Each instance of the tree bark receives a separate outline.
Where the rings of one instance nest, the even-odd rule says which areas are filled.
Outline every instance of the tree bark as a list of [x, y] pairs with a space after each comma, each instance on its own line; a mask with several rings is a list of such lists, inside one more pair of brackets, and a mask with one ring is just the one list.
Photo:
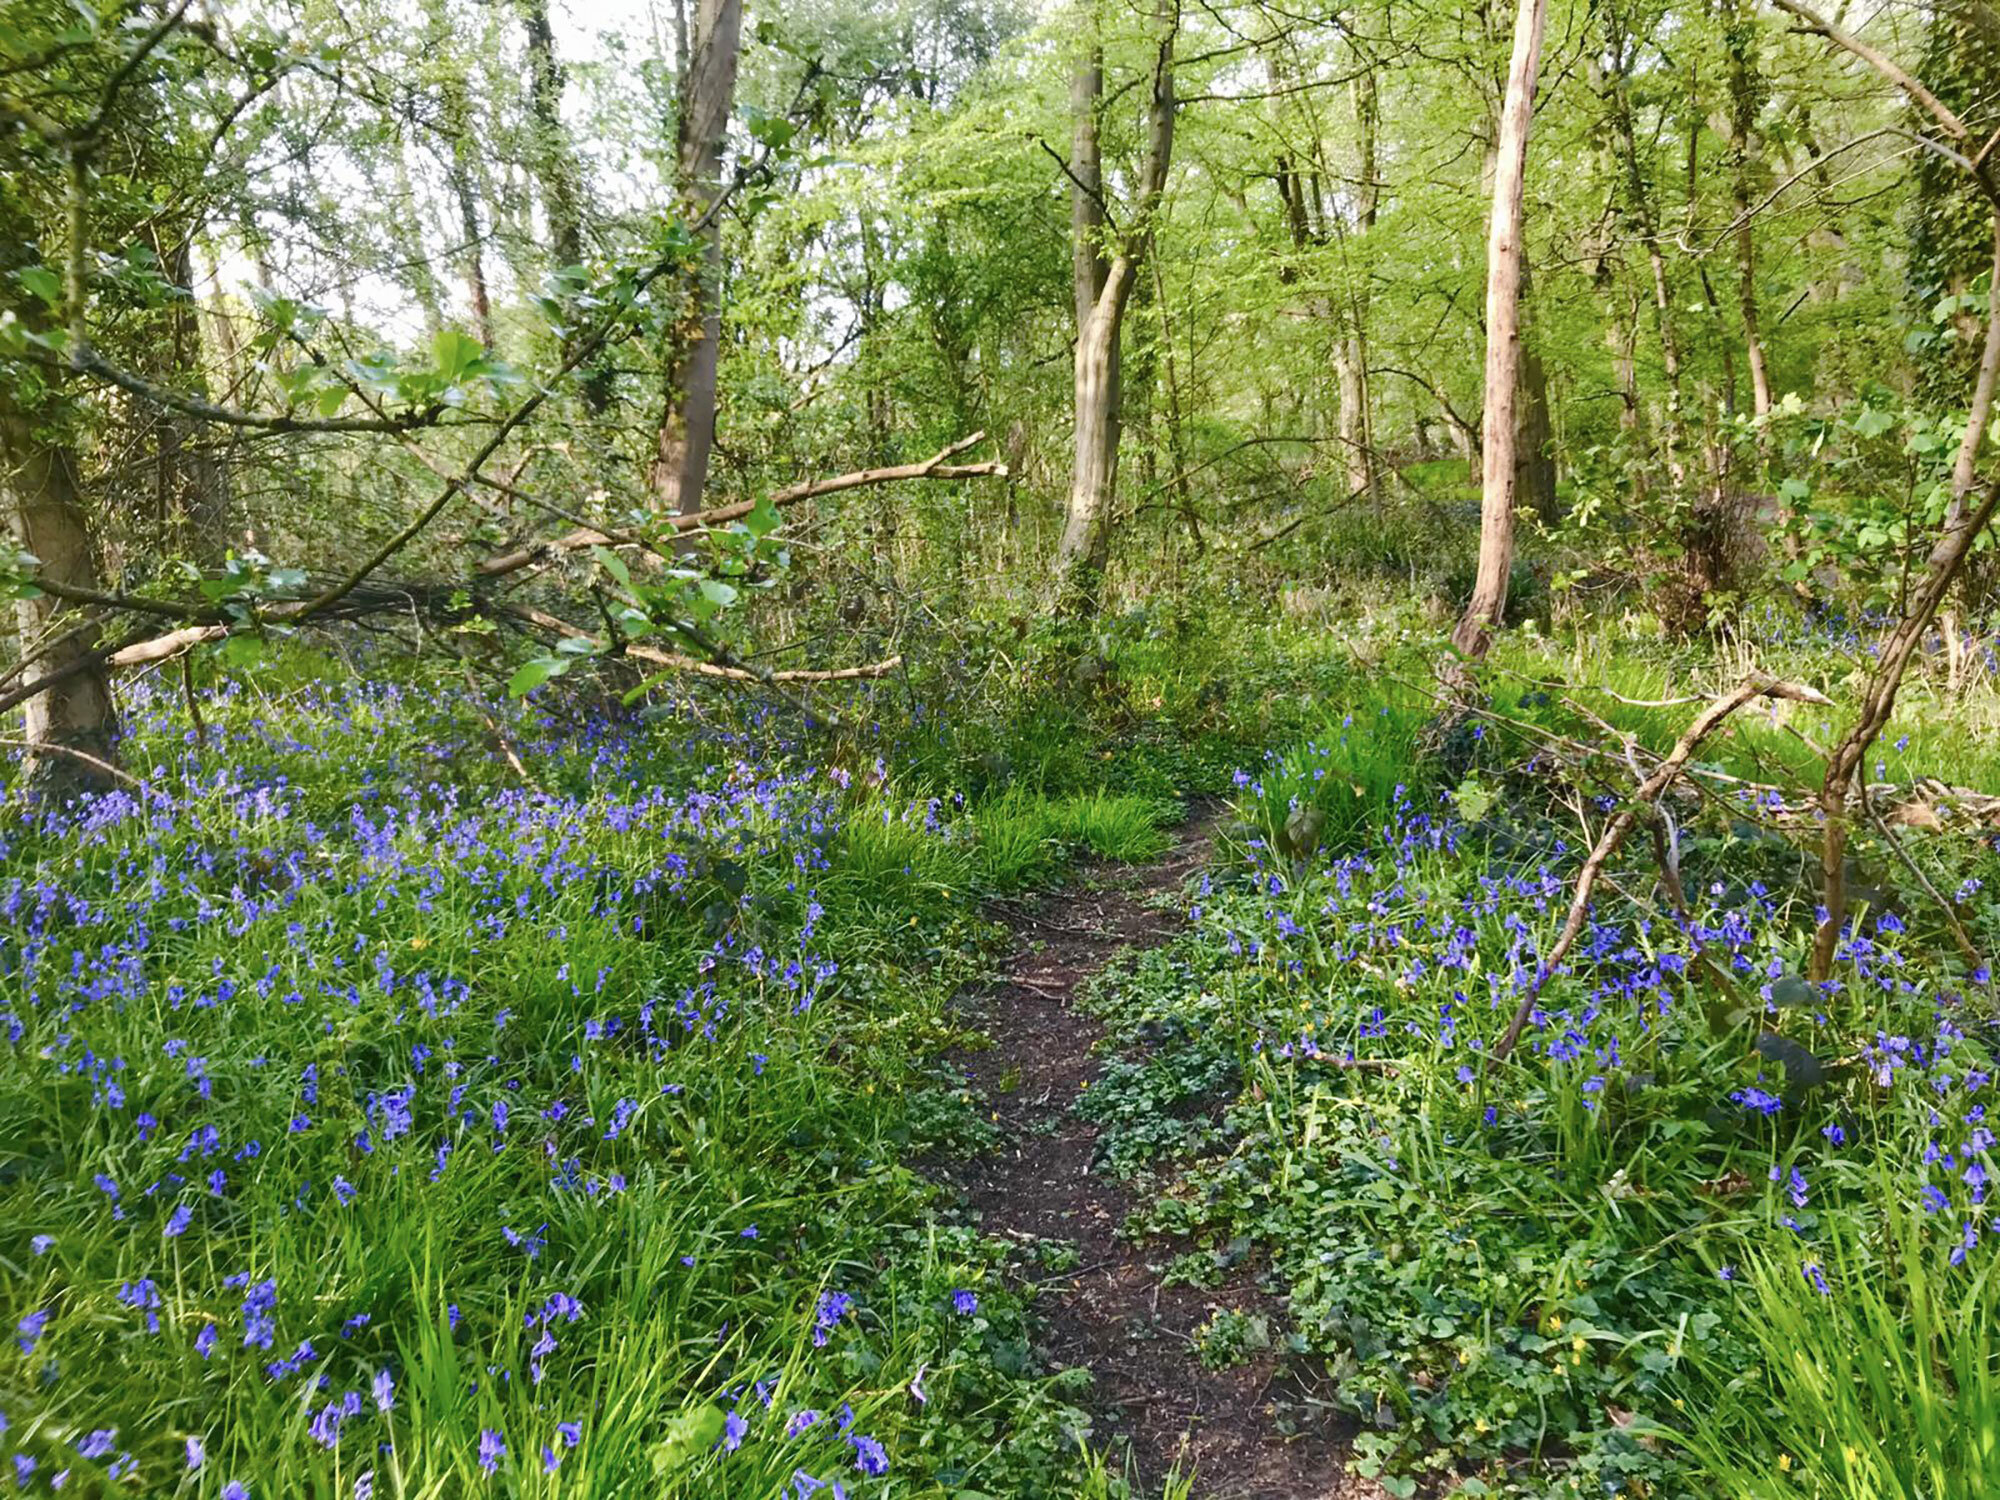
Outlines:
[[466, 291], [481, 342], [489, 352], [496, 350], [495, 333], [484, 255], [485, 232], [481, 222], [479, 194], [475, 181], [469, 108], [463, 79], [452, 79], [445, 88], [444, 126], [450, 137], [446, 164], [448, 184], [458, 217], [461, 265]]
[[1817, 982], [1830, 977], [1845, 916], [1846, 806], [1867, 752], [1892, 716], [1904, 671], [1978, 539], [2000, 507], [2000, 480], [1991, 484], [1975, 503], [1979, 485], [1978, 463], [2000, 386], [2000, 205], [1992, 216], [1992, 267], [1987, 326], [1964, 433], [1955, 458], [1952, 496], [1943, 528], [1928, 558], [1925, 576], [1898, 625], [1878, 653], [1864, 692], [1860, 714], [1830, 755], [1819, 799], [1823, 826], [1821, 855], [1823, 914], [1816, 933], [1809, 974]]
[[1507, 86], [1499, 123], [1487, 257], [1486, 350], [1482, 446], [1482, 496], [1480, 549], [1473, 593], [1451, 640], [1458, 651], [1475, 661], [1485, 655], [1504, 614], [1514, 553], [1516, 410], [1521, 357], [1520, 303], [1526, 155], [1548, 0], [1519, 0]]
[[[1096, 612], [1109, 554], [1111, 511], [1115, 497], [1121, 417], [1119, 349], [1125, 310], [1147, 253], [1170, 162], [1175, 116], [1173, 63], [1178, 14], [1171, 6], [1164, 14], [1155, 53], [1147, 111], [1147, 145], [1128, 225], [1117, 233], [1117, 245], [1099, 276], [1099, 253], [1083, 240], [1074, 245], [1075, 300], [1079, 321], [1074, 360], [1075, 441], [1065, 523], [1056, 558], [1054, 597], [1059, 618], [1086, 618]], [[1095, 168], [1097, 149], [1096, 117], [1103, 91], [1102, 69], [1094, 54], [1079, 68], [1071, 94], [1075, 118], [1074, 155], [1088, 154]], [[1095, 184], [1071, 163], [1073, 228], [1105, 222], [1101, 175]], [[1075, 203], [1078, 196], [1091, 200], [1097, 216]], [[1086, 298], [1086, 286], [1095, 284], [1095, 296]]]
[[1746, 359], [1752, 383], [1753, 415], [1761, 420], [1769, 414], [1772, 394], [1761, 331], [1756, 282], [1756, 257], [1753, 224], [1753, 133], [1763, 100], [1763, 83], [1759, 73], [1759, 26], [1751, 6], [1739, 0], [1728, 23], [1726, 40], [1730, 96], [1729, 149], [1739, 283], [1739, 305], [1744, 334]]
[[[30, 780], [55, 787], [99, 784], [108, 780], [89, 760], [114, 761], [115, 715], [108, 674], [97, 654], [98, 632], [48, 594], [16, 602], [14, 609], [22, 656], [40, 650], [38, 678], [66, 674], [50, 689], [24, 703], [24, 736], [29, 746], [26, 770]], [[47, 415], [21, 407], [13, 382], [0, 381], [0, 493], [17, 545], [40, 560], [36, 575], [56, 584], [97, 591], [101, 584], [88, 518], [82, 503], [74, 452], [42, 430]]]
[[[553, 262], [558, 269], [579, 266], [584, 260], [582, 171], [560, 113], [567, 75], [555, 50], [547, 0], [521, 0], [522, 21], [526, 36], [529, 73], [529, 105], [534, 127], [533, 168], [540, 190]], [[600, 415], [610, 404], [612, 378], [608, 366], [600, 360], [582, 372], [581, 389], [586, 408]], [[565, 355], [573, 346], [579, 317], [572, 311], [564, 341]]]
[[[694, 514], [702, 508], [715, 432], [721, 331], [721, 225], [711, 219], [701, 233], [699, 263], [685, 286], [685, 311], [669, 333], [663, 355], [663, 405], [650, 477], [651, 489], [662, 511], [674, 515]], [[682, 210], [692, 222], [708, 214], [719, 194], [727, 125], [733, 106], [741, 38], [742, 0], [699, 0], [683, 60], [676, 139], [677, 184]]]

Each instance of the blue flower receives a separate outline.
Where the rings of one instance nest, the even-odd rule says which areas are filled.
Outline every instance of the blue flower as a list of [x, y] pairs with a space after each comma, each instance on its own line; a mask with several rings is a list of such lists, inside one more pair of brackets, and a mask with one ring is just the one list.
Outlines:
[[482, 1429], [479, 1439], [478, 1460], [482, 1469], [490, 1475], [497, 1471], [501, 1459], [506, 1456], [507, 1450], [501, 1434], [494, 1429]]
[[956, 1312], [963, 1316], [970, 1316], [977, 1312], [978, 1306], [977, 1296], [971, 1290], [956, 1290], [952, 1295], [952, 1301]]
[[731, 1411], [726, 1417], [723, 1435], [719, 1441], [719, 1447], [726, 1452], [738, 1451], [749, 1428], [748, 1422], [735, 1411]]

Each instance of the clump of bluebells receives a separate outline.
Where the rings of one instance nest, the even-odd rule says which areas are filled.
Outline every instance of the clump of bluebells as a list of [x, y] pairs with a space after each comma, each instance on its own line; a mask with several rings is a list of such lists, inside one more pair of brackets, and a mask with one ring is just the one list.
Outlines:
[[[1982, 974], [1964, 974], [1944, 942], [1920, 944], [1897, 914], [1858, 911], [1843, 936], [1835, 979], [1810, 987], [1797, 978], [1816, 914], [1809, 888], [1776, 888], [1733, 868], [1727, 844], [1689, 865], [1689, 914], [1606, 890], [1576, 947], [1541, 988], [1514, 1056], [1496, 1063], [1491, 1053], [1557, 935], [1585, 847], [1557, 824], [1466, 825], [1454, 797], [1397, 786], [1358, 835], [1300, 849], [1297, 812], [1331, 787], [1362, 793], [1382, 756], [1349, 746], [1373, 721], [1358, 711], [1337, 733], [1239, 775], [1241, 862], [1194, 893], [1191, 935], [1109, 993], [1108, 1017], [1137, 1053], [1087, 1106], [1129, 1133], [1143, 1132], [1163, 1035], [1233, 1065], [1233, 1074], [1179, 1061], [1188, 1078], [1234, 1077], [1235, 1100], [1212, 1105], [1222, 1136], [1144, 1216], [1149, 1227], [1218, 1247], [1245, 1236], [1262, 1243], [1288, 1290], [1295, 1336], [1333, 1370], [1341, 1398], [1373, 1426], [1358, 1446], [1369, 1471], [1479, 1473], [1487, 1484], [1517, 1483], [1523, 1456], [1541, 1455], [1533, 1486], [1648, 1495], [1702, 1482], [1666, 1432], [1686, 1428], [1689, 1405], [1724, 1401], [1713, 1372], [1755, 1369], [1758, 1313], [1743, 1300], [1739, 1263], [1781, 1264], [1807, 1316], [1852, 1292], [1842, 1284], [1874, 1255], [1914, 1254], [1940, 1305], [1955, 1305], [1989, 1268], [1995, 1062]], [[1909, 1209], [1895, 1246], [1882, 1243], [1885, 1203]]]
[[[788, 755], [774, 726], [634, 718], [581, 705], [484, 704], [391, 685], [310, 683], [273, 702], [234, 686], [209, 696], [199, 743], [177, 697], [134, 697], [123, 752], [140, 785], [55, 803], [16, 792], [0, 809], [0, 1139], [1, 1450], [21, 1491], [112, 1486], [209, 1494], [628, 1493], [671, 1472], [693, 1493], [871, 1494], [935, 1471], [939, 1452], [905, 1438], [921, 1424], [954, 1421], [988, 1459], [1030, 1439], [1060, 1469], [1062, 1411], [1025, 1381], [1008, 1380], [951, 1296], [984, 1255], [963, 1230], [932, 1236], [898, 1257], [883, 1248], [920, 1212], [923, 1189], [875, 1155], [898, 1123], [909, 1011], [935, 1013], [949, 988], [949, 963], [899, 978], [937, 939], [896, 904], [911, 867], [960, 836], [935, 800], [890, 801], [885, 765], [864, 779]], [[498, 722], [535, 784], [500, 778], [475, 726]], [[814, 1299], [831, 1267], [883, 1266], [830, 1301]], [[891, 829], [895, 864], [872, 855]]]

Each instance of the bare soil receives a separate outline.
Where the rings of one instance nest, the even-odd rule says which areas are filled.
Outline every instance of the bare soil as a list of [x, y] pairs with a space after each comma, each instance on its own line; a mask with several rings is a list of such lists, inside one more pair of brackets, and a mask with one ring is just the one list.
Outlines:
[[[1255, 1265], [1239, 1265], [1220, 1287], [1162, 1286], [1160, 1272], [1173, 1247], [1139, 1245], [1119, 1233], [1133, 1206], [1132, 1190], [1094, 1163], [1098, 1127], [1074, 1113], [1073, 1104], [1101, 1073], [1102, 1026], [1078, 1003], [1078, 989], [1123, 950], [1158, 947], [1182, 928], [1186, 907], [1169, 899], [1207, 860], [1218, 815], [1198, 810], [1164, 858], [1148, 866], [1087, 868], [1068, 888], [1000, 911], [1016, 935], [997, 978], [961, 998], [965, 1018], [992, 1042], [957, 1059], [1004, 1136], [999, 1148], [948, 1169], [988, 1234], [1023, 1246], [1017, 1274], [1036, 1284], [1045, 1364], [1090, 1369], [1100, 1436], [1115, 1454], [1122, 1448], [1144, 1494], [1158, 1494], [1169, 1474], [1193, 1475], [1193, 1494], [1203, 1500], [1346, 1500], [1383, 1493], [1345, 1470], [1351, 1431], [1314, 1392], [1311, 1376], [1268, 1351], [1228, 1369], [1206, 1369], [1195, 1355], [1194, 1335], [1220, 1308], [1265, 1315], [1274, 1331], [1282, 1325], [1282, 1307], [1255, 1283]], [[1051, 1275], [1026, 1253], [1039, 1241], [1068, 1242], [1078, 1251], [1074, 1270]]]

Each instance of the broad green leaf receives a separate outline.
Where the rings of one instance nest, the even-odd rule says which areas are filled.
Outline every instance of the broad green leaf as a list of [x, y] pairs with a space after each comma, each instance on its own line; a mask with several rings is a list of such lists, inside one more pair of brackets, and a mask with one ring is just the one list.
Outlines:
[[60, 303], [62, 294], [62, 282], [55, 272], [44, 266], [30, 266], [17, 273], [17, 278], [24, 289], [53, 309]]
[[707, 1454], [723, 1434], [725, 1422], [723, 1411], [711, 1404], [706, 1404], [681, 1413], [665, 1422], [663, 1438], [648, 1450], [655, 1477], [668, 1478]]
[[447, 385], [461, 380], [478, 363], [484, 352], [483, 346], [476, 340], [455, 329], [445, 328], [438, 331], [433, 344], [433, 356], [436, 375]]
[[571, 661], [562, 657], [546, 656], [532, 659], [522, 665], [509, 680], [508, 689], [510, 696], [521, 697], [530, 693], [554, 677], [560, 676], [568, 670]]

